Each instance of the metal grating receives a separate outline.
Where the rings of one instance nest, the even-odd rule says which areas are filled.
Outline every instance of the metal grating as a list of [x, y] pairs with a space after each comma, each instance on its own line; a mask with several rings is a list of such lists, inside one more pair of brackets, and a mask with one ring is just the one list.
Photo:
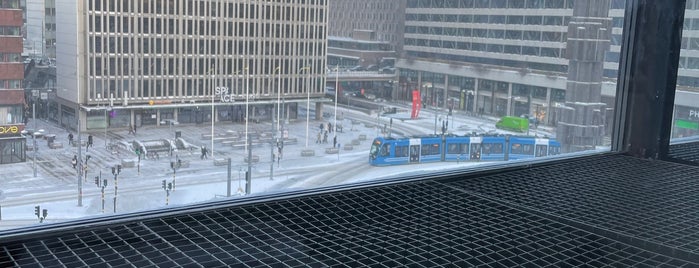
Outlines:
[[[394, 185], [259, 203], [130, 222], [124, 225], [92, 227], [86, 231], [49, 234], [18, 241], [0, 242], [0, 267], [23, 266], [52, 267], [101, 266], [137, 267], [203, 267], [240, 265], [250, 267], [346, 267], [369, 266], [375, 267], [498, 266], [593, 266], [695, 267], [686, 255], [679, 258], [660, 249], [648, 249], [645, 242], [655, 242], [694, 254], [697, 249], [699, 213], [696, 207], [699, 168], [619, 156], [588, 158], [565, 163], [447, 182], [432, 181]], [[593, 228], [577, 228], [535, 211], [545, 211]], [[634, 244], [596, 230], [611, 230], [637, 238], [639, 242]]]
[[688, 142], [690, 143], [670, 144], [668, 156], [674, 159], [678, 159], [684, 161], [699, 165], [699, 142]]
[[694, 264], [645, 250], [485, 199], [437, 182], [423, 182], [372, 188], [262, 203], [133, 222], [124, 225], [98, 227], [88, 231], [60, 234], [0, 244], [0, 266], [74, 267], [79, 266], [163, 267], [192, 266], [206, 267], [241, 265], [251, 267], [357, 267], [361, 266], [384, 267], [408, 266], [417, 267], [528, 266], [532, 267], [553, 266], [609, 266], [688, 267]]
[[667, 162], [647, 160], [618, 155], [592, 158], [549, 166], [520, 170], [514, 173], [496, 174], [448, 183], [452, 186], [474, 192], [524, 208], [530, 208], [602, 230], [609, 230], [631, 238], [641, 244], [656, 243], [661, 246], [690, 253], [692, 259], [698, 259], [699, 249], [699, 167], [690, 166]]

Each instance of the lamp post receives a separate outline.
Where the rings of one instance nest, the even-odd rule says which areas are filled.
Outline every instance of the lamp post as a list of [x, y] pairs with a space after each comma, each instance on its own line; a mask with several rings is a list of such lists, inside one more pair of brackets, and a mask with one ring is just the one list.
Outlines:
[[[212, 159], [215, 159], [214, 154], [214, 127], [215, 121], [214, 123], [215, 114], [214, 109], [215, 111], [214, 101], [215, 103], [215, 96], [214, 87], [210, 87], [212, 88], [211, 97], [211, 148], [211, 155]], [[209, 70], [210, 75], [212, 70]], [[212, 77], [213, 79], [213, 74]]]
[[181, 166], [181, 160], [179, 159], [178, 158], [176, 162], [170, 162], [170, 166], [173, 171], [172, 192], [173, 191], [175, 191], [176, 172]]
[[114, 209], [113, 208], [114, 213], [116, 213], [117, 207], [117, 200], [118, 180], [118, 175], [120, 174], [122, 166], [120, 165], [111, 168], [112, 173], [114, 176], [114, 200], [113, 198], [114, 206], [113, 205]]
[[[33, 132], [32, 134], [31, 132], [32, 137], [33, 147], [33, 177], [37, 177], [36, 157], [37, 157], [37, 149], [36, 137], [37, 133]], [[32, 106], [33, 113], [32, 117], [33, 115], [32, 121], [33, 119], [34, 130], [32, 131], [36, 131], [36, 117], [35, 113], [36, 109], [35, 104], [36, 101], [33, 101]]]
[[307, 99], [307, 114], [306, 112], [307, 117], [306, 128], [306, 138], [305, 147], [308, 147], [309, 132], [310, 114], [310, 88], [309, 84], [310, 78], [310, 70], [309, 72], [310, 67], [309, 66], [305, 66], [300, 69], [302, 71], [306, 71], [307, 75], [306, 83]]
[[[338, 98], [339, 78], [339, 65], [337, 65], [336, 68], [336, 80], [335, 91], [334, 110], [334, 123], [333, 127], [334, 129], [332, 130], [334, 134], [334, 140], [336, 140], [337, 134], [337, 106]], [[339, 154], [338, 152], [338, 156], [339, 158]]]

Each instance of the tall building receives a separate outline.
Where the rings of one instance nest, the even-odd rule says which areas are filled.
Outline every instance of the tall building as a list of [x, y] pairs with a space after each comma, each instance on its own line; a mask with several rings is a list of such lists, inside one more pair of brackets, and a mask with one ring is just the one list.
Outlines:
[[0, 36], [0, 164], [22, 162], [26, 160], [25, 144], [26, 140], [21, 133], [24, 129], [25, 119], [24, 115], [25, 109], [25, 95], [22, 86], [22, 82], [24, 75], [24, 70], [21, 58], [23, 47], [22, 35], [21, 31], [23, 24], [23, 12], [20, 6], [20, 0], [6, 0], [0, 2], [0, 28], [3, 32]]
[[308, 92], [311, 98], [321, 98], [324, 93], [326, 50], [327, 1], [281, 0], [226, 1], [216, 0], [181, 1], [167, 0], [148, 1], [136, 0], [114, 1], [103, 0], [93, 1], [71, 0], [56, 2], [57, 34], [57, 96], [60, 103], [60, 123], [75, 129], [78, 113], [82, 129], [152, 125], [158, 125], [165, 120], [175, 120], [181, 123], [211, 122], [211, 107], [215, 106], [214, 120], [243, 121], [249, 103], [250, 118], [264, 119], [271, 118], [279, 97], [284, 98], [287, 117], [296, 117], [296, 102], [306, 102]]
[[26, 28], [25, 51], [28, 56], [36, 58], [55, 58], [55, 43], [56, 17], [55, 0], [26, 0]]
[[[410, 99], [412, 90], [418, 90], [426, 106], [466, 110], [474, 113], [496, 116], [511, 115], [515, 116], [526, 115], [537, 117], [540, 123], [553, 125], [560, 120], [555, 107], [564, 106], [570, 95], [567, 78], [571, 62], [566, 56], [568, 49], [568, 27], [573, 16], [574, 0], [540, 1], [451, 1], [451, 7], [447, 8], [442, 4], [430, 1], [410, 0], [406, 9], [404, 58], [398, 60], [400, 77], [396, 95], [403, 99]], [[610, 108], [614, 101], [616, 72], [620, 40], [611, 44], [611, 51], [616, 52], [616, 58], [599, 63], [597, 82], [601, 96], [597, 103], [607, 103]], [[615, 38], [620, 38], [620, 29], [607, 29], [599, 36], [595, 29], [589, 28], [583, 34], [593, 40], [608, 39], [613, 32]], [[607, 15], [607, 25], [612, 24], [610, 15], [623, 16], [623, 2], [616, 1], [611, 7], [616, 10]], [[593, 55], [609, 55], [610, 49], [608, 40], [606, 45], [595, 46]], [[577, 1], [589, 5], [611, 5], [595, 1]]]
[[362, 0], [348, 1], [337, 0], [329, 2], [329, 23], [328, 36], [335, 38], [355, 38], [356, 30], [369, 31], [374, 34], [373, 41], [383, 42], [391, 44], [399, 52], [402, 46], [405, 8], [406, 0], [394, 0], [390, 1], [382, 0]]

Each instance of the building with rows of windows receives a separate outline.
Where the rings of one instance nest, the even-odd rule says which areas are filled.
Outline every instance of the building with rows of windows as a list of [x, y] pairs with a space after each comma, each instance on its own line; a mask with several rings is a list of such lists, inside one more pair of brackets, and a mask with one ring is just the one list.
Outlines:
[[175, 120], [182, 123], [197, 123], [211, 121], [212, 113], [216, 121], [244, 121], [246, 102], [250, 104], [250, 117], [270, 117], [280, 95], [284, 99], [287, 118], [296, 116], [296, 102], [305, 101], [309, 92], [311, 98], [322, 97], [326, 65], [326, 19], [327, 1], [282, 0], [270, 1], [176, 1], [170, 0], [84, 1], [73, 0], [56, 2], [57, 33], [57, 93], [61, 125], [75, 127], [78, 112], [82, 129], [152, 125], [157, 125], [166, 120]]
[[0, 164], [4, 164], [22, 162], [26, 160], [25, 144], [26, 140], [21, 134], [25, 127], [26, 120], [24, 116], [26, 104], [24, 91], [22, 87], [22, 80], [24, 76], [24, 68], [21, 57], [23, 47], [21, 31], [23, 23], [22, 11], [19, 0], [6, 0], [0, 2]]
[[[453, 108], [490, 116], [525, 115], [535, 116], [543, 124], [556, 125], [564, 120], [566, 108], [570, 103], [582, 102], [593, 108], [585, 124], [596, 125], [595, 129], [580, 130], [604, 133], [613, 110], [625, 4], [625, 0], [598, 1], [543, 0], [407, 0], [405, 20], [404, 55], [397, 63], [400, 73], [400, 81], [394, 90], [394, 99], [412, 100], [412, 90], [419, 90], [425, 107]], [[692, 106], [696, 106], [699, 74], [696, 70], [699, 57], [694, 55], [699, 47], [692, 47], [696, 40], [689, 34], [683, 37], [678, 84], [681, 90], [677, 92], [676, 115], [683, 123], [673, 128], [674, 137], [699, 134], [696, 118], [692, 122]], [[601, 99], [579, 99], [589, 91], [579, 89], [590, 83], [595, 84], [592, 91], [601, 94]], [[687, 33], [693, 33], [692, 29], [699, 19], [687, 11], [684, 28]], [[592, 7], [600, 14], [582, 15], [573, 11], [576, 4]], [[698, 1], [688, 1], [688, 10], [699, 9]], [[584, 55], [569, 52], [582, 50]]]

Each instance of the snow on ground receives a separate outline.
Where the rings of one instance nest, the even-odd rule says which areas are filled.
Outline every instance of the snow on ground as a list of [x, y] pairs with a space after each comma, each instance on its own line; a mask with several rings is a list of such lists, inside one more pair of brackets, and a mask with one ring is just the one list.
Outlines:
[[[337, 134], [339, 144], [348, 144], [362, 135], [367, 138], [350, 151], [340, 150], [340, 154], [326, 154], [324, 149], [332, 147], [332, 134], [328, 144], [315, 144], [319, 123], [335, 122], [333, 117], [309, 122], [308, 148], [306, 145], [306, 134], [305, 107], [300, 107], [298, 119], [285, 127], [290, 136], [298, 140], [297, 144], [285, 146], [282, 163], [274, 163], [274, 178], [270, 180], [270, 145], [254, 149], [253, 154], [260, 156], [260, 162], [253, 165], [252, 194], [273, 193], [290, 189], [303, 189], [347, 183], [365, 182], [385, 177], [408, 177], [423, 173], [458, 168], [471, 168], [485, 163], [459, 163], [451, 162], [401, 166], [373, 167], [368, 164], [368, 149], [373, 138], [378, 135], [387, 135], [374, 125], [384, 126], [390, 124], [390, 117], [394, 118], [391, 129], [393, 133], [430, 134], [435, 133], [435, 114], [437, 114], [437, 131], [441, 132], [441, 119], [447, 119], [443, 111], [422, 110], [419, 120], [409, 120], [409, 114], [401, 113], [390, 115], [365, 114], [357, 111], [339, 108], [338, 117], [344, 131]], [[135, 159], [133, 154], [113, 155], [105, 149], [105, 137], [102, 131], [94, 131], [95, 146], [90, 151], [95, 161], [87, 179], [83, 181], [83, 206], [77, 206], [77, 175], [70, 167], [69, 160], [77, 149], [67, 146], [63, 149], [52, 150], [45, 146], [46, 141], [40, 139], [39, 166], [48, 167], [40, 170], [34, 178], [30, 153], [28, 162], [1, 166], [6, 179], [0, 181], [0, 230], [39, 223], [34, 213], [34, 206], [39, 205], [48, 211], [47, 223], [86, 217], [113, 215], [114, 183], [110, 169], [124, 159]], [[119, 187], [117, 199], [117, 213], [131, 212], [166, 208], [166, 193], [161, 186], [161, 180], [173, 181], [168, 156], [161, 156], [161, 160], [141, 160], [141, 174], [134, 168], [125, 168], [119, 178]], [[227, 166], [213, 166], [212, 160], [201, 160], [198, 152], [177, 152], [180, 158], [190, 163], [190, 168], [183, 168], [176, 173], [176, 189], [170, 192], [168, 207], [180, 206], [224, 198], [227, 194]], [[230, 157], [233, 161], [231, 180], [231, 196], [242, 199], [245, 186], [244, 176], [247, 166], [242, 160], [246, 152], [217, 144], [214, 150], [217, 158]], [[494, 119], [485, 117], [469, 117], [458, 114], [448, 117], [449, 123], [448, 133], [459, 134], [502, 132], [494, 128]], [[106, 139], [139, 140], [155, 140], [171, 136], [171, 129], [164, 127], [141, 127], [136, 136], [130, 136], [126, 130], [110, 130]], [[176, 127], [193, 146], [210, 145], [209, 140], [201, 140], [201, 134], [210, 133], [210, 126], [181, 124]], [[67, 131], [52, 124], [41, 121], [38, 127], [57, 135], [57, 140], [66, 143]], [[109, 183], [105, 190], [105, 210], [103, 214], [100, 189], [94, 184], [94, 178], [100, 170]], [[217, 134], [231, 129], [242, 130], [242, 124], [222, 124], [215, 125]], [[270, 123], [251, 124], [251, 130], [262, 131], [271, 127]], [[315, 157], [302, 157], [301, 152], [308, 149], [315, 150]], [[551, 135], [551, 129], [541, 128], [536, 135]], [[53, 176], [47, 171], [65, 171], [62, 177]], [[351, 119], [360, 120], [360, 124], [353, 125]]]

